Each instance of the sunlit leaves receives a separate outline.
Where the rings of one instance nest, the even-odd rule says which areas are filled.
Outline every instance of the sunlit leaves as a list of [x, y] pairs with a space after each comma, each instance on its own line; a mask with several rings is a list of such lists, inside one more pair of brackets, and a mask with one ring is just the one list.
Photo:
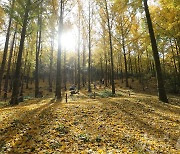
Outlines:
[[1, 15], [0, 22], [0, 28], [4, 22], [4, 17], [3, 19], [4, 15], [4, 12], [1, 6], [0, 7], [0, 17]]
[[[131, 97], [127, 98], [126, 90], [119, 89], [122, 95], [118, 97], [107, 97], [106, 99], [98, 97], [96, 100], [88, 98], [87, 94], [79, 94], [74, 101], [69, 98], [69, 103], [62, 102], [50, 103], [51, 99], [44, 99], [40, 101], [32, 100], [27, 101], [17, 107], [7, 108], [1, 108], [0, 123], [0, 146], [1, 144], [0, 152], [8, 153], [17, 153], [21, 152], [36, 153], [40, 152], [45, 153], [51, 153], [55, 152], [66, 153], [107, 153], [158, 153], [162, 152], [171, 153], [177, 153], [179, 146], [179, 140], [178, 136], [179, 132], [178, 126], [179, 122], [178, 105], [166, 104], [161, 103], [153, 96], [136, 93]], [[172, 99], [171, 103], [178, 103], [179, 101], [175, 99]], [[99, 92], [104, 92], [100, 90]]]

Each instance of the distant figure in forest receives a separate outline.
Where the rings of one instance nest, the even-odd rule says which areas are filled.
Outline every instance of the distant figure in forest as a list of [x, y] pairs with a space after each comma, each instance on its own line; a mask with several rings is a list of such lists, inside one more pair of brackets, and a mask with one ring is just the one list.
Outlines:
[[76, 90], [76, 85], [73, 84], [69, 89], [71, 91], [72, 90]]
[[104, 77], [102, 80], [102, 84], [104, 84]]
[[97, 89], [96, 82], [94, 82], [94, 89]]
[[72, 95], [78, 93], [77, 88], [76, 90], [76, 85], [73, 84], [69, 89], [71, 94]]
[[100, 79], [100, 85], [103, 84], [104, 84], [104, 78]]

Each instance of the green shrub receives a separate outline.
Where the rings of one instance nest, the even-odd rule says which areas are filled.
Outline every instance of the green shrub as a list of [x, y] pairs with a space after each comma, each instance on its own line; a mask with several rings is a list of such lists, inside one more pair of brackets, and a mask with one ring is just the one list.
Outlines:
[[97, 97], [98, 96], [102, 98], [115, 97], [123, 96], [121, 94], [117, 92], [115, 95], [111, 93], [113, 92], [106, 90], [104, 91], [100, 91], [102, 92], [97, 93]]

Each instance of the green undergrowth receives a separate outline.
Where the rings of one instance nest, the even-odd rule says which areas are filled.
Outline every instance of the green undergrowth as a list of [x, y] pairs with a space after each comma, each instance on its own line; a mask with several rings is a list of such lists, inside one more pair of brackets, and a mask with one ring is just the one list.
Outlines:
[[97, 91], [96, 95], [102, 98], [115, 97], [119, 97], [123, 95], [119, 92], [116, 92], [116, 94], [111, 94], [113, 93], [109, 90], [106, 90], [98, 92]]
[[8, 105], [8, 101], [0, 101], [0, 107], [4, 107]]

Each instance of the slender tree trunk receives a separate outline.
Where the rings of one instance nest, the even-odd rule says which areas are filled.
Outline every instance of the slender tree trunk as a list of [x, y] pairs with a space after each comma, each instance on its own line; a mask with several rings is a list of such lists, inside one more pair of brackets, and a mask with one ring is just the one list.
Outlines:
[[17, 50], [16, 46], [17, 48], [17, 41], [19, 40], [16, 39], [15, 45], [13, 53], [12, 60], [11, 73], [11, 78], [9, 88], [9, 90], [7, 91], [11, 92], [12, 91], [13, 83], [14, 76], [15, 72], [14, 74], [16, 65], [17, 57], [17, 53], [16, 48]]
[[108, 85], [108, 66], [107, 53], [105, 51], [105, 87], [109, 86]]
[[[112, 85], [111, 78], [112, 80], [111, 75], [111, 59], [109, 57], [108, 62], [108, 67], [109, 65], [108, 70], [108, 83], [110, 83], [111, 87]], [[110, 57], [110, 55], [107, 56]]]
[[77, 85], [77, 81], [78, 83], [77, 78], [77, 60], [75, 58], [74, 63], [74, 78], [75, 78], [74, 82], [75, 80], [74, 84]]
[[[31, 71], [32, 63], [29, 59], [27, 72], [26, 85], [26, 89], [30, 88], [29, 87], [29, 81], [33, 82], [32, 81], [32, 78], [31, 80], [30, 75]], [[33, 49], [31, 49], [30, 52], [30, 59], [32, 57], [33, 53]], [[31, 84], [32, 84], [32, 83], [31, 82]]]
[[24, 19], [21, 33], [21, 37], [19, 49], [17, 62], [16, 67], [14, 79], [13, 84], [13, 89], [11, 98], [10, 103], [11, 105], [15, 105], [18, 104], [18, 99], [19, 89], [19, 85], [20, 81], [19, 83], [20, 79], [19, 81], [20, 76], [21, 64], [22, 56], [24, 47], [24, 43], [25, 39], [26, 31], [28, 19], [30, 8], [31, 0], [28, 0], [27, 3], [25, 11]]
[[136, 77], [138, 75], [138, 71], [137, 62], [137, 58], [135, 56], [135, 69]]
[[128, 51], [128, 71], [130, 74], [132, 70], [131, 69], [131, 64], [132, 66], [131, 59], [131, 54], [129, 49]]
[[122, 82], [123, 84], [124, 80], [123, 67], [122, 60], [121, 59], [122, 59], [120, 54], [120, 65], [121, 78], [121, 84]]
[[133, 76], [133, 67], [132, 62], [131, 51], [129, 51], [129, 71], [131, 75], [131, 77], [132, 83], [134, 81]]
[[88, 92], [92, 92], [91, 85], [91, 5], [90, 7], [91, 3], [90, 5], [90, 0], [89, 1], [89, 25], [88, 23], [89, 27], [88, 26], [89, 30], [89, 52], [88, 67]]
[[100, 76], [102, 80], [104, 77], [103, 62], [102, 56], [100, 59], [101, 71], [101, 75]]
[[85, 41], [83, 39], [83, 66], [82, 77], [83, 87], [85, 87], [85, 70], [86, 60], [85, 47]]
[[104, 74], [103, 77], [104, 75], [103, 82], [106, 88], [108, 85], [108, 81], [107, 83], [108, 77], [108, 66], [107, 53], [106, 43], [105, 32], [105, 28], [103, 27], [102, 26], [103, 30], [103, 43], [104, 49], [103, 47], [104, 51], [104, 64], [105, 64], [104, 68], [105, 66], [104, 70]]
[[12, 42], [9, 55], [8, 64], [6, 76], [4, 88], [4, 99], [8, 98], [7, 97], [8, 88], [8, 84], [10, 73], [11, 62], [13, 53], [14, 46], [16, 37], [17, 30], [17, 26], [16, 24], [15, 32], [14, 33]]
[[125, 74], [125, 79], [126, 87], [128, 87], [129, 86], [128, 81], [128, 72], [127, 59], [126, 54], [125, 41], [124, 32], [123, 25], [121, 22], [121, 30], [122, 40], [122, 44], [123, 52], [124, 60]]
[[81, 71], [80, 66], [80, 27], [81, 29], [80, 24], [81, 24], [80, 17], [80, 7], [79, 9], [79, 13], [78, 26], [78, 89], [79, 91], [81, 87], [80, 82], [81, 82], [80, 79], [80, 75]]
[[62, 78], [61, 67], [61, 61], [62, 47], [61, 40], [63, 29], [63, 11], [64, 3], [63, 5], [64, 1], [62, 0], [60, 2], [60, 16], [59, 23], [58, 36], [59, 34], [58, 39], [58, 48], [57, 63], [57, 71], [56, 76], [57, 74], [56, 79], [56, 95], [57, 99], [61, 99], [62, 98], [61, 89]]
[[180, 77], [180, 50], [177, 43], [176, 39], [174, 39], [175, 46], [176, 50], [176, 54], [178, 58], [177, 57], [178, 61], [178, 65], [179, 75], [179, 79]]
[[51, 37], [53, 37], [51, 41], [51, 47], [50, 60], [49, 73], [49, 92], [52, 92], [52, 70], [53, 60], [54, 46], [54, 36]]
[[110, 24], [109, 15], [107, 3], [107, 0], [103, 0], [105, 1], [106, 12], [108, 25], [109, 39], [110, 51], [111, 65], [111, 80], [112, 90], [112, 94], [115, 94], [115, 89], [114, 74], [114, 69], [113, 54], [112, 39], [111, 28]]
[[117, 61], [117, 80], [121, 79], [120, 78], [119, 73], [120, 75], [120, 54], [118, 54]]
[[171, 39], [170, 38], [171, 49], [173, 57], [172, 60], [174, 67], [174, 92], [177, 93], [177, 84], [178, 76], [178, 72], [175, 58], [175, 55], [172, 43]]
[[141, 73], [140, 60], [140, 56], [138, 52], [138, 74], [139, 82], [140, 84], [142, 82], [141, 77], [142, 79]]
[[24, 68], [21, 79], [21, 85], [20, 96], [20, 100], [22, 103], [23, 99], [24, 87], [24, 78], [27, 67], [27, 61], [28, 55], [28, 51], [25, 52], [27, 52], [26, 55], [24, 64]]
[[140, 74], [140, 78], [143, 90], [144, 91], [145, 91], [144, 82], [143, 70], [142, 61], [142, 53], [139, 57], [139, 66]]
[[147, 69], [146, 72], [149, 73], [150, 69], [150, 63], [148, 50], [146, 48], [146, 55], [147, 63], [146, 61], [147, 65]]
[[72, 63], [73, 63], [71, 67], [71, 82], [69, 83], [74, 84], [75, 84], [75, 70], [74, 61], [72, 59]]
[[128, 74], [127, 61], [125, 48], [124, 37], [123, 35], [122, 37], [123, 51], [124, 60], [125, 70], [125, 75], [126, 87], [128, 87], [129, 86], [128, 81]]
[[42, 4], [41, 2], [40, 12], [38, 16], [38, 29], [39, 27], [37, 34], [37, 39], [36, 54], [36, 60], [35, 75], [35, 96], [36, 98], [39, 97], [39, 62], [40, 56], [41, 44], [42, 28]]
[[28, 63], [27, 78], [26, 79], [26, 89], [30, 88], [29, 87], [29, 85], [30, 73], [31, 67], [31, 63]]
[[6, 63], [8, 48], [10, 35], [10, 31], [12, 20], [12, 14], [14, 10], [14, 4], [15, 0], [13, 0], [12, 3], [11, 10], [10, 14], [8, 27], [7, 31], [5, 44], [4, 49], [2, 61], [0, 71], [0, 96], [1, 94], [1, 86], [3, 78], [4, 71]]
[[155, 63], [156, 70], [157, 82], [158, 87], [159, 99], [160, 100], [164, 102], [168, 102], [167, 95], [166, 97], [166, 92], [164, 86], [164, 81], [162, 75], [160, 61], [158, 51], [157, 45], [155, 37], [153, 28], [151, 19], [148, 6], [147, 1], [148, 0], [144, 0], [144, 7], [146, 15], [147, 22], [150, 36], [152, 46], [153, 54], [154, 59]]
[[37, 32], [36, 45], [36, 56], [35, 71], [35, 96], [37, 99], [39, 92], [39, 51], [38, 42], [39, 36], [39, 32]]
[[121, 57], [119, 53], [118, 55], [118, 74], [116, 75], [118, 75], [117, 79], [120, 80], [120, 76], [121, 70], [120, 72], [121, 68]]
[[67, 88], [67, 79], [66, 66], [66, 51], [64, 51], [64, 89], [66, 92]]

